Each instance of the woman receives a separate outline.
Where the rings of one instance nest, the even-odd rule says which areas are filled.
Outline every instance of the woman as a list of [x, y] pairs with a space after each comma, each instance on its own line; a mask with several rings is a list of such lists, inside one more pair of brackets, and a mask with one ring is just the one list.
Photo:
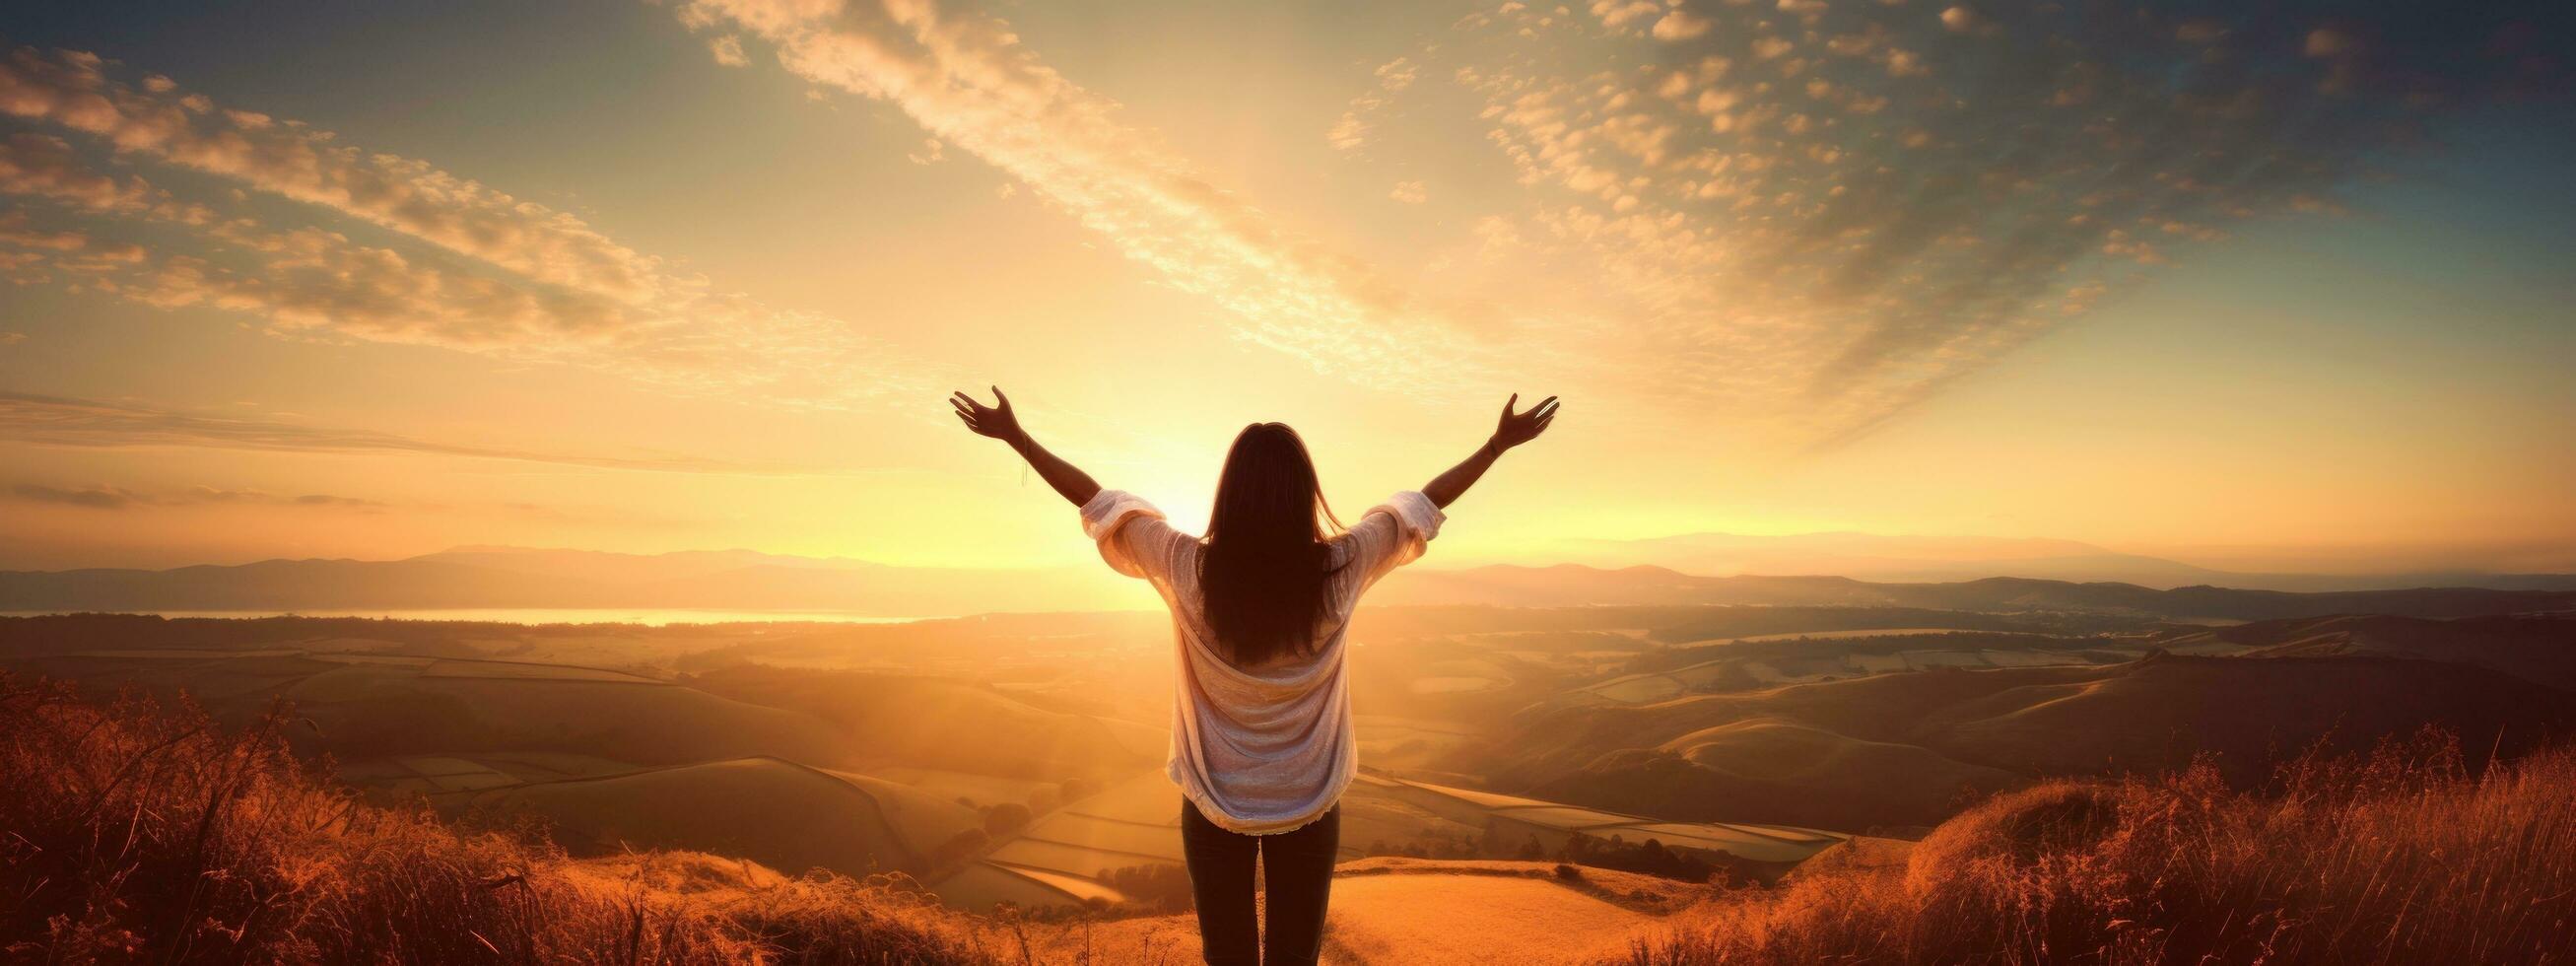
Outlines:
[[[1089, 476], [1035, 443], [1019, 425], [1010, 402], [996, 386], [994, 407], [959, 392], [949, 401], [971, 431], [1009, 444], [1064, 498], [1080, 507], [1085, 528], [1114, 570], [1151, 581], [1173, 615], [1178, 656], [1169, 776], [1180, 788], [1184, 853], [1196, 901], [1205, 960], [1212, 965], [1316, 962], [1340, 832], [1338, 799], [1357, 771], [1346, 678], [1346, 628], [1360, 594], [1384, 573], [1419, 556], [1445, 519], [1444, 511], [1505, 452], [1542, 434], [1557, 411], [1555, 396], [1519, 413], [1511, 396], [1492, 437], [1473, 454], [1417, 491], [1400, 492], [1343, 532], [1324, 498], [1311, 460], [1299, 436], [1283, 423], [1254, 423], [1236, 436], [1224, 466], [1206, 536], [1194, 538], [1174, 530], [1150, 504], [1130, 494], [1100, 488]], [[1255, 921], [1254, 868], [1258, 857], [1266, 880], [1269, 954], [1264, 958]]]

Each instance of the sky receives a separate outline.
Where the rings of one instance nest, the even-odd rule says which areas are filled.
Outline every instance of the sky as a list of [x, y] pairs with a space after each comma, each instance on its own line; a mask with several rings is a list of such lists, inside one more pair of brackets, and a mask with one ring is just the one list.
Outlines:
[[10, 4], [0, 34], [0, 567], [174, 566], [291, 557], [394, 558], [481, 543], [647, 552], [734, 547], [928, 566], [1061, 565], [1088, 556], [1072, 515], [1003, 448], [961, 431], [940, 397], [1000, 384], [1040, 439], [1102, 480], [1201, 523], [1227, 440], [1253, 420], [1299, 426], [1345, 518], [1475, 450], [1507, 394], [1564, 396], [1563, 419], [1458, 504], [1439, 556], [1450, 562], [1539, 561], [1570, 539], [1831, 531], [2064, 538], [2239, 570], [2576, 572], [2576, 193], [2568, 12], [2541, 4], [1983, 4], [1830, 2], [956, 4], [937, 0], [182, 3]]

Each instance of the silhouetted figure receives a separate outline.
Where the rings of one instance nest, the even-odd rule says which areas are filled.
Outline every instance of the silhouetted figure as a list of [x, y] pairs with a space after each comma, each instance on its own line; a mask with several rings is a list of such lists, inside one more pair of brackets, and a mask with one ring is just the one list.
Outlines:
[[[1114, 570], [1153, 582], [1173, 614], [1178, 659], [1169, 776], [1182, 790], [1182, 832], [1206, 959], [1209, 964], [1312, 964], [1318, 956], [1339, 836], [1339, 798], [1357, 772], [1346, 677], [1346, 627], [1360, 596], [1378, 577], [1420, 556], [1445, 519], [1444, 511], [1504, 453], [1542, 434], [1558, 409], [1554, 396], [1520, 413], [1507, 401], [1494, 434], [1476, 452], [1418, 490], [1398, 493], [1344, 530], [1321, 492], [1313, 463], [1298, 434], [1280, 422], [1251, 424], [1235, 438], [1226, 460], [1206, 536], [1193, 538], [1170, 527], [1157, 509], [1131, 493], [1102, 489], [1090, 476], [1036, 444], [1020, 426], [1009, 401], [996, 386], [994, 407], [957, 392], [950, 402], [970, 430], [1010, 444], [1061, 496], [1080, 507], [1084, 526]], [[1268, 898], [1267, 957], [1255, 919], [1254, 866], [1259, 857]]]

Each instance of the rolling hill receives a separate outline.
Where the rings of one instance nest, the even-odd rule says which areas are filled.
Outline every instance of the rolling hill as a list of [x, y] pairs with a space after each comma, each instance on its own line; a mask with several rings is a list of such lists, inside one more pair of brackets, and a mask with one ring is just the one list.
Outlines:
[[892, 762], [994, 775], [1060, 781], [1070, 777], [1115, 778], [1157, 762], [1168, 747], [1168, 733], [1163, 727], [1037, 707], [989, 687], [937, 677], [865, 672], [786, 670], [749, 665], [738, 665], [689, 677], [690, 684], [707, 692], [771, 706], [831, 723], [849, 738], [843, 759], [873, 763]]
[[129, 685], [164, 695], [187, 691], [227, 723], [245, 722], [285, 698], [311, 726], [294, 736], [300, 749], [329, 753], [345, 760], [472, 751], [566, 752], [641, 764], [676, 764], [765, 753], [833, 763], [846, 756], [848, 743], [821, 720], [620, 671], [526, 662], [418, 657], [364, 652], [270, 648], [257, 650], [150, 649], [77, 651], [0, 661], [17, 672], [69, 680], [101, 693]]
[[2252, 649], [2255, 654], [2274, 656], [2313, 656], [2370, 654], [2462, 663], [2489, 668], [2563, 690], [2576, 691], [2576, 614], [2525, 614], [2438, 620], [2383, 615], [2337, 616], [2263, 622], [2223, 628], [2174, 630], [2155, 639], [2157, 644], [2177, 651], [2210, 643]]
[[432, 796], [443, 814], [483, 811], [497, 816], [531, 815], [548, 821], [559, 841], [577, 856], [612, 855], [630, 849], [678, 849], [744, 858], [793, 873], [817, 867], [856, 877], [892, 870], [923, 877], [961, 853], [961, 835], [981, 842], [980, 819], [974, 810], [892, 782], [818, 769], [775, 757], [752, 757]]
[[1535, 796], [1676, 819], [1799, 823], [1846, 829], [1934, 824], [1985, 793], [2034, 777], [2175, 769], [2207, 754], [2234, 780], [2259, 780], [2274, 763], [2317, 745], [2350, 750], [2429, 726], [2449, 728], [2485, 753], [2517, 754], [2576, 726], [2576, 695], [2477, 665], [2371, 655], [2197, 657], [2156, 652], [2123, 664], [1915, 671], [1733, 693], [1689, 695], [1649, 704], [1555, 703], [1534, 707], [1507, 735], [1461, 755], [1458, 769], [1486, 772], [1497, 787], [1525, 789]]

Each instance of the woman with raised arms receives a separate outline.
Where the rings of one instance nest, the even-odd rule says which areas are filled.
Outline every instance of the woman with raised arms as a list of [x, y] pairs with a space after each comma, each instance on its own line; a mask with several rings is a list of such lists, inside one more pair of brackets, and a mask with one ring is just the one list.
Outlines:
[[[1080, 508], [1083, 526], [1112, 568], [1153, 583], [1172, 613], [1178, 654], [1169, 776], [1180, 787], [1183, 842], [1208, 964], [1313, 964], [1318, 956], [1339, 836], [1339, 798], [1357, 772], [1346, 674], [1346, 629], [1361, 594], [1382, 575], [1422, 554], [1445, 520], [1444, 511], [1505, 453], [1545, 432], [1558, 408], [1554, 396], [1516, 413], [1517, 395], [1506, 402], [1494, 433], [1474, 453], [1416, 491], [1399, 492], [1344, 530], [1323, 496], [1313, 463], [1298, 433], [1280, 422], [1253, 423], [1236, 436], [1225, 461], [1206, 535], [1192, 536], [1175, 530], [1151, 504], [1127, 492], [1103, 489], [1089, 476], [1036, 443], [1019, 424], [1010, 401], [996, 386], [990, 407], [961, 391], [948, 400], [969, 430], [1011, 445], [1055, 491]], [[1267, 897], [1267, 957], [1255, 918], [1255, 858], [1259, 858]]]

